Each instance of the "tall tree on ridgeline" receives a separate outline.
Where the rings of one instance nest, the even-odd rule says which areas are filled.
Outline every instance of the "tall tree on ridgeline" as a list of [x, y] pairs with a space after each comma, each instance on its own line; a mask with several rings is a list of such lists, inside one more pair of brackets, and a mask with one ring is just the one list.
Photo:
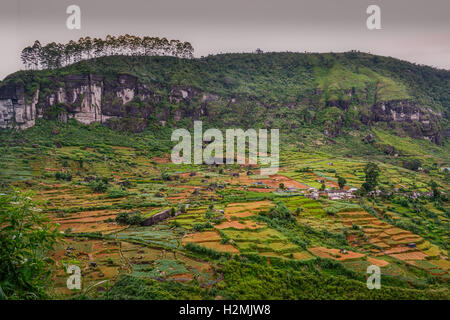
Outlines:
[[39, 69], [39, 68], [41, 64], [41, 55], [40, 53], [42, 49], [42, 47], [39, 41], [37, 40], [33, 43], [31, 57], [31, 62], [34, 67], [35, 70]]
[[97, 58], [103, 55], [105, 48], [105, 42], [103, 39], [99, 38], [94, 38], [93, 41], [93, 56]]
[[23, 64], [24, 64], [26, 69], [32, 69], [33, 64], [32, 63], [32, 58], [33, 50], [31, 46], [28, 46], [23, 49], [21, 53], [21, 60]]
[[125, 34], [117, 37], [107, 35], [104, 40], [100, 38], [83, 37], [76, 41], [72, 40], [65, 44], [52, 42], [42, 47], [39, 41], [35, 41], [33, 45], [24, 48], [21, 52], [20, 57], [26, 69], [48, 69], [57, 68], [75, 63], [85, 59], [95, 58], [112, 55], [150, 56], [157, 55], [166, 55], [184, 58], [192, 58], [194, 49], [189, 42], [182, 42], [178, 40], [169, 40], [165, 38], [151, 37], [146, 36], [142, 38], [134, 35]]

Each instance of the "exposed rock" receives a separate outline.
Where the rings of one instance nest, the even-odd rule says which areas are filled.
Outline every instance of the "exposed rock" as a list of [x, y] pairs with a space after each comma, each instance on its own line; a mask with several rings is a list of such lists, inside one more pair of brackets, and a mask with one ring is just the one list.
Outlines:
[[26, 101], [24, 91], [23, 85], [15, 85], [7, 84], [7, 85], [0, 87], [0, 128], [8, 128], [15, 127], [21, 129], [26, 129], [35, 125], [36, 113], [36, 106], [38, 102], [39, 94], [39, 89], [31, 96], [30, 101]]
[[395, 101], [381, 102], [372, 106], [371, 110], [370, 121], [373, 122], [394, 122], [399, 123], [401, 128], [411, 137], [415, 138], [419, 138], [423, 137], [438, 144], [442, 143], [442, 129], [439, 123], [439, 115], [428, 108], [421, 107], [415, 102], [408, 100], [399, 100]]
[[[12, 128], [25, 129], [34, 125], [36, 118], [57, 119], [64, 122], [72, 118], [86, 124], [97, 122], [103, 123], [115, 130], [141, 132], [147, 127], [149, 119], [156, 120], [163, 126], [172, 121], [180, 121], [186, 118], [195, 120], [205, 116], [211, 119], [221, 117], [223, 110], [241, 108], [236, 103], [254, 102], [269, 112], [275, 112], [282, 106], [273, 104], [267, 105], [257, 101], [258, 97], [223, 97], [184, 85], [176, 85], [169, 88], [162, 88], [160, 84], [141, 83], [134, 75], [120, 74], [106, 79], [98, 75], [90, 74], [88, 75], [71, 75], [47, 78], [51, 82], [44, 88], [38, 88], [33, 92], [25, 92], [23, 83], [5, 83], [0, 88], [0, 128]], [[397, 101], [378, 102], [369, 107], [370, 112], [360, 113], [360, 117], [355, 123], [355, 129], [362, 123], [369, 125], [379, 122], [398, 124], [407, 135], [416, 138], [424, 138], [436, 143], [440, 144], [445, 137], [450, 138], [450, 130], [444, 130], [439, 123], [443, 116], [429, 108], [409, 100], [395, 100]], [[324, 124], [324, 134], [332, 138], [341, 134], [344, 124], [344, 114], [349, 111], [350, 103], [356, 101], [357, 95], [350, 89], [341, 100], [327, 100], [326, 106], [343, 110]], [[297, 103], [287, 102], [287, 107], [293, 110], [297, 109]], [[271, 127], [274, 120], [265, 119], [266, 127]], [[322, 90], [316, 89], [313, 94], [321, 96]], [[372, 138], [368, 136], [365, 141], [370, 143]], [[294, 123], [289, 126], [294, 129], [298, 125]], [[171, 103], [169, 108], [167, 102]]]

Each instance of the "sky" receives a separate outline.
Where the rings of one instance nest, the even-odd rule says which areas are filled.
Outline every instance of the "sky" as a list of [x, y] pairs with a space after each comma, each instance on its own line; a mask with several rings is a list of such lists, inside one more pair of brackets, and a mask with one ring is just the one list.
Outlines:
[[[54, 41], [63, 43], [86, 36], [97, 37], [125, 34], [156, 36], [192, 42], [196, 57], [225, 52], [250, 52], [258, 48], [264, 51], [337, 52], [356, 50], [392, 57], [450, 70], [450, 0], [444, 0], [219, 0], [30, 0], [0, 0], [0, 79], [23, 68], [20, 58], [20, 50], [38, 40], [43, 44]], [[69, 30], [66, 26], [67, 15], [66, 8], [74, 4], [81, 8], [81, 30]], [[369, 5], [378, 5], [381, 10], [381, 30], [369, 30], [365, 24], [369, 15], [365, 12]]]

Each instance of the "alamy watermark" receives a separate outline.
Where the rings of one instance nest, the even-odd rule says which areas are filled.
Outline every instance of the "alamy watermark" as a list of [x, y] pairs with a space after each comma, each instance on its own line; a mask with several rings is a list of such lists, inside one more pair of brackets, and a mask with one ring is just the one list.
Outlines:
[[67, 269], [67, 273], [71, 274], [67, 280], [66, 284], [68, 289], [73, 290], [80, 290], [81, 288], [81, 268], [75, 265], [69, 265]]
[[[194, 136], [192, 141], [191, 133], [185, 129], [177, 129], [173, 131], [171, 138], [173, 142], [180, 141], [172, 150], [171, 157], [172, 162], [176, 164], [233, 164], [235, 163], [245, 165], [257, 165], [258, 161], [261, 166], [260, 175], [272, 175], [278, 173], [279, 163], [279, 129], [270, 129], [270, 154], [269, 156], [268, 143], [269, 138], [267, 129], [249, 129], [245, 131], [241, 129], [225, 129], [225, 154], [224, 151], [224, 136], [221, 130], [213, 128], [203, 132], [202, 121], [194, 121]], [[248, 140], [248, 159], [246, 150], [247, 144]], [[203, 145], [206, 141], [207, 145]]]
[[369, 267], [368, 265], [366, 272], [371, 275], [367, 278], [366, 285], [369, 290], [378, 289], [382, 288], [381, 287], [381, 270], [379, 266], [375, 265], [370, 265]]
[[66, 23], [66, 27], [70, 30], [72, 30], [77, 29], [77, 30], [81, 29], [81, 10], [79, 6], [77, 5], [71, 5], [67, 7], [66, 12], [66, 13], [70, 15], [67, 17]]
[[371, 15], [366, 19], [366, 25], [369, 30], [377, 30], [381, 29], [381, 10], [379, 6], [377, 5], [371, 5], [367, 7], [366, 13]]

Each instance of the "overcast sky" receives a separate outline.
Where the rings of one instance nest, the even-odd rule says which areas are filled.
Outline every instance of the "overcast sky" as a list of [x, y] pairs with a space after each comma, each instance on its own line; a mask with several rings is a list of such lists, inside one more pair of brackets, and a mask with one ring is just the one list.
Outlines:
[[[108, 34], [117, 35], [124, 34], [147, 35], [190, 41], [195, 49], [195, 56], [226, 52], [248, 52], [260, 48], [264, 51], [281, 51], [340, 52], [354, 49], [403, 59], [450, 70], [450, 0], [14, 0], [0, 0], [0, 79], [13, 72], [23, 68], [19, 59], [21, 49], [38, 39], [43, 44], [53, 41], [64, 42], [84, 36], [104, 37]], [[81, 7], [81, 30], [70, 30], [66, 28], [66, 7], [74, 3]], [[366, 26], [366, 9], [371, 3], [381, 7], [381, 30], [368, 30]]]

